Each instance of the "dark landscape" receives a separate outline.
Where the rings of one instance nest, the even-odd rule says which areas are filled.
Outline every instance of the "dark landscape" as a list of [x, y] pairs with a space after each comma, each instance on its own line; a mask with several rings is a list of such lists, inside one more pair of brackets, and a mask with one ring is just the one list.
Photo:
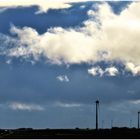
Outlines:
[[2, 129], [0, 131], [0, 138], [3, 139], [70, 139], [68, 138], [73, 139], [121, 139], [119, 138], [128, 139], [139, 139], [140, 137], [140, 129], [132, 128], [127, 128], [123, 127], [123, 128], [114, 127], [111, 129], [98, 129], [100, 130], [92, 129], [82, 129], [78, 128], [72, 129], [36, 129], [28, 128], [10, 129], [6, 130]]

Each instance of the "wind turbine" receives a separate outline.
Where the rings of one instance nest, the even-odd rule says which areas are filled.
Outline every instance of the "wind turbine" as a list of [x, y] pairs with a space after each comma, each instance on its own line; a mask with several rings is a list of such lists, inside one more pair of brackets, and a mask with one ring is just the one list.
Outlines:
[[138, 111], [138, 130], [139, 128], [139, 119], [140, 111]]
[[96, 102], [96, 130], [98, 130], [98, 122], [99, 118], [98, 120], [99, 114], [99, 100], [96, 100], [95, 104]]

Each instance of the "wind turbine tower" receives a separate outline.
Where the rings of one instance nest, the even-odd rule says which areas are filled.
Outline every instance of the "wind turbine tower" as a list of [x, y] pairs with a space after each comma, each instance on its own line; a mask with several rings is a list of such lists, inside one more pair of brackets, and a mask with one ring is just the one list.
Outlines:
[[138, 113], [138, 130], [140, 127], [139, 122], [140, 124], [139, 120], [140, 110]]
[[99, 115], [99, 100], [96, 100], [95, 104], [96, 102], [96, 130], [98, 130], [98, 125], [99, 117], [98, 119]]

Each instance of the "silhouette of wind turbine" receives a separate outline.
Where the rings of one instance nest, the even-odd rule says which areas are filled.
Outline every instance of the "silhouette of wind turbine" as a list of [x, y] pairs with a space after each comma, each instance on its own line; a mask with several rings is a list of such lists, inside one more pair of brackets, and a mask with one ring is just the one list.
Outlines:
[[98, 122], [99, 118], [98, 120], [99, 114], [99, 100], [96, 100], [95, 104], [96, 102], [96, 130], [98, 130]]
[[140, 111], [138, 111], [138, 130], [139, 128], [139, 119]]

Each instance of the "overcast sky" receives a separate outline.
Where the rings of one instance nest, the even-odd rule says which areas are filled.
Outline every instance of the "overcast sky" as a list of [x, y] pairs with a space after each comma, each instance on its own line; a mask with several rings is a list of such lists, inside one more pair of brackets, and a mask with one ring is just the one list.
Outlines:
[[117, 1], [103, 2], [96, 2], [92, 0], [16, 0], [0, 0], [0, 128], [17, 128], [22, 127], [45, 128], [95, 128], [95, 100], [100, 99], [100, 127], [102, 127], [102, 122], [104, 119], [104, 127], [110, 127], [113, 119], [113, 126], [130, 126], [130, 120], [132, 120], [132, 126], [137, 128], [137, 113], [140, 109], [140, 20], [140, 2]]

